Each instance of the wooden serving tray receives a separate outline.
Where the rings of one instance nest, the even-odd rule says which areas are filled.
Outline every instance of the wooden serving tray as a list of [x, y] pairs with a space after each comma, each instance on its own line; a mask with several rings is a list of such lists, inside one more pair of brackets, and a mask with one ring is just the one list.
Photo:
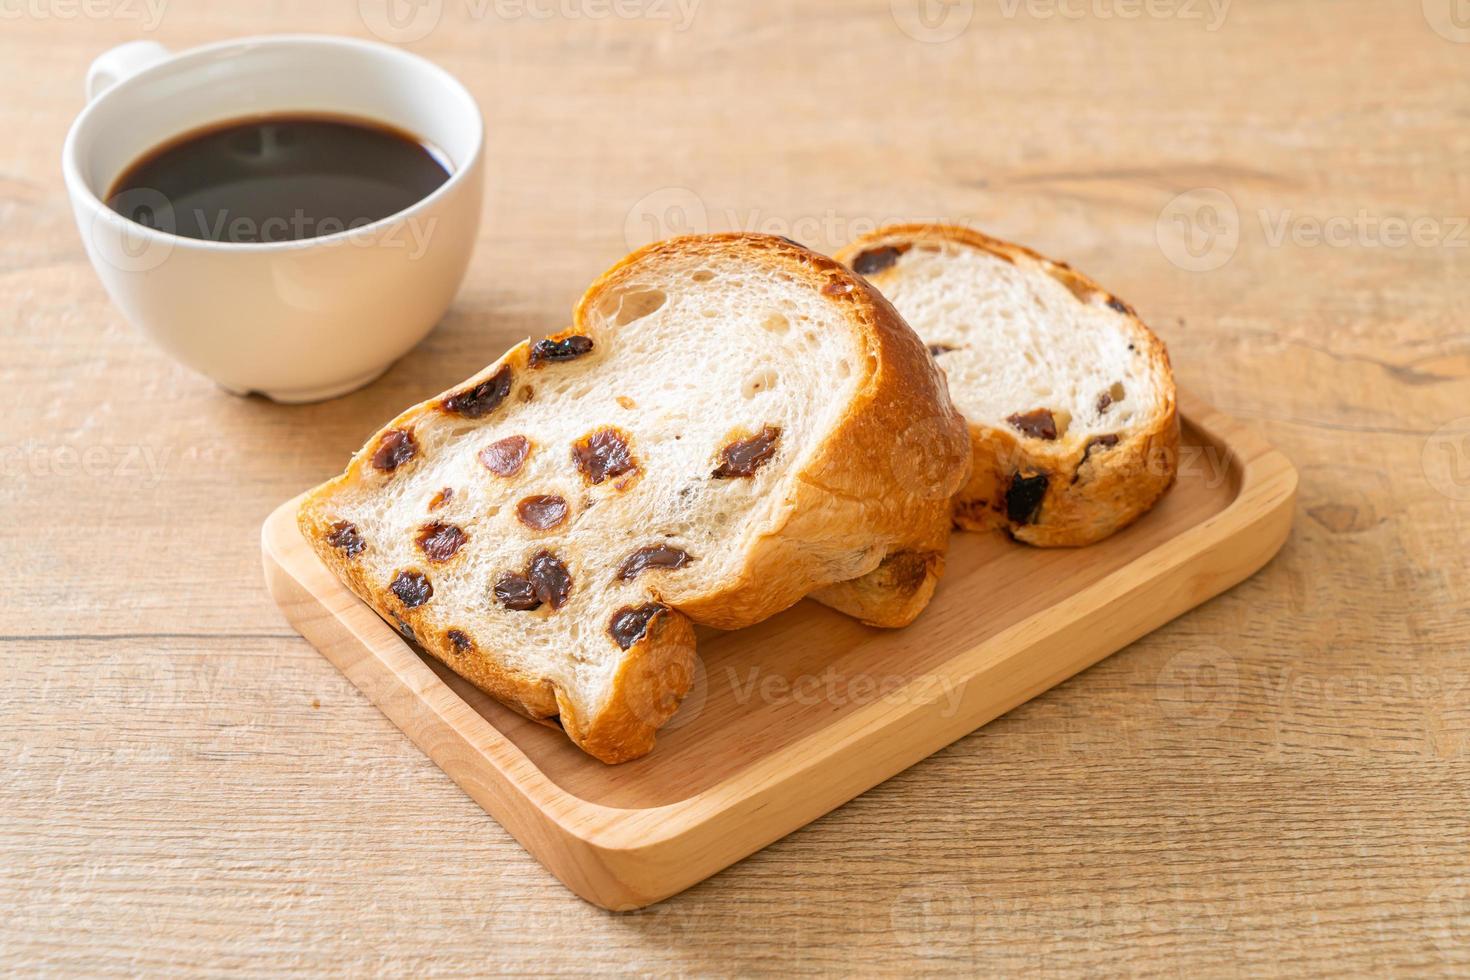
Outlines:
[[755, 627], [731, 633], [700, 630], [703, 670], [680, 712], [661, 733], [651, 755], [613, 768], [586, 756], [560, 734], [500, 706], [414, 647], [347, 590], [319, 561], [296, 529], [294, 499], [273, 512], [262, 531], [268, 586], [290, 622], [473, 798], [570, 889], [588, 901], [610, 909], [633, 909], [665, 899], [778, 839], [1249, 576], [1272, 557], [1289, 533], [1297, 476], [1289, 461], [1237, 423], [1181, 392], [1184, 423], [1179, 481], [1161, 503], [1134, 526], [1097, 546], [1045, 551], [1013, 543], [1000, 534], [955, 534], [944, 579], [930, 607], [906, 630], [872, 630], [808, 600]]

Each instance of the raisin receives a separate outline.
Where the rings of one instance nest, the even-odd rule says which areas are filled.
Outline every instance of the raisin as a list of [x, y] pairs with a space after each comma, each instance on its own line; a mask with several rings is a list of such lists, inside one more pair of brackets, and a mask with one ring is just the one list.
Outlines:
[[533, 557], [530, 564], [528, 578], [536, 597], [539, 601], [550, 605], [553, 610], [560, 609], [566, 602], [572, 587], [572, 579], [568, 570], [563, 562], [550, 552], [542, 551]]
[[523, 576], [507, 573], [496, 582], [493, 590], [496, 597], [506, 608], [518, 611], [533, 611], [541, 605], [530, 582]]
[[775, 449], [781, 430], [777, 427], [766, 425], [758, 435], [731, 443], [721, 450], [721, 465], [713, 471], [713, 477], [719, 479], [751, 476], [775, 454]]
[[455, 491], [450, 487], [444, 487], [436, 493], [429, 503], [429, 509], [434, 510], [438, 509], [453, 499]]
[[833, 280], [822, 287], [821, 291], [824, 296], [835, 297], [845, 295], [852, 291], [853, 285], [849, 282], [841, 280]]
[[372, 458], [372, 465], [382, 472], [392, 472], [415, 456], [417, 452], [417, 444], [412, 433], [407, 430], [393, 429], [383, 435]]
[[1023, 525], [1033, 522], [1043, 500], [1048, 484], [1048, 478], [1045, 473], [1028, 476], [1015, 475], [1007, 490], [1005, 499], [1007, 516], [1010, 521]]
[[397, 628], [401, 635], [410, 640], [417, 640], [416, 634], [410, 624], [395, 615], [393, 618]]
[[589, 434], [572, 446], [572, 453], [576, 466], [590, 484], [597, 485], [610, 478], [634, 471], [637, 467], [625, 436], [616, 427], [605, 427]]
[[1110, 296], [1107, 301], [1107, 305], [1118, 313], [1128, 315], [1131, 311], [1128, 305], [1116, 297]]
[[532, 367], [539, 367], [547, 363], [559, 363], [573, 360], [592, 351], [594, 344], [591, 338], [583, 335], [571, 335], [558, 340], [549, 338], [538, 341], [531, 350], [529, 362]]
[[326, 538], [329, 544], [343, 551], [347, 558], [352, 558], [361, 553], [366, 548], [366, 544], [355, 525], [350, 522], [342, 521], [334, 524]]
[[522, 499], [517, 505], [517, 517], [525, 525], [536, 530], [544, 531], [557, 527], [565, 521], [568, 513], [568, 504], [564, 498], [554, 495], [534, 495]]
[[646, 569], [676, 569], [684, 567], [692, 559], [684, 550], [664, 544], [657, 544], [640, 548], [628, 555], [619, 566], [618, 578], [625, 581], [634, 579]]
[[894, 265], [902, 254], [909, 249], [907, 244], [902, 246], [881, 246], [863, 251], [853, 260], [852, 269], [859, 274], [866, 276], [880, 272]]
[[1007, 422], [1026, 436], [1050, 441], [1057, 438], [1057, 430], [1055, 421], [1051, 411], [1044, 409], [1037, 409], [1023, 414], [1013, 414], [1007, 418]]
[[494, 474], [504, 477], [512, 477], [518, 473], [529, 454], [530, 442], [523, 436], [517, 435], [502, 439], [482, 449], [478, 455], [479, 461]]
[[479, 419], [494, 411], [502, 403], [509, 393], [512, 385], [512, 370], [507, 364], [501, 368], [495, 375], [469, 389], [454, 394], [444, 399], [442, 406], [446, 411], [472, 419]]
[[943, 354], [955, 351], [959, 348], [945, 344], [933, 344], [928, 346], [928, 350], [931, 356], [936, 358]]
[[418, 545], [430, 562], [443, 563], [452, 558], [468, 539], [465, 532], [455, 525], [439, 522], [435, 522], [423, 526], [417, 539]]
[[668, 608], [658, 603], [648, 603], [635, 607], [623, 607], [613, 614], [609, 626], [609, 632], [620, 648], [626, 651], [645, 636], [650, 622]]
[[407, 609], [412, 609], [424, 604], [432, 597], [433, 591], [432, 585], [424, 574], [414, 569], [409, 569], [398, 573], [392, 581], [390, 587]]
[[1106, 412], [1113, 402], [1112, 395], [1108, 392], [1103, 392], [1098, 398], [1096, 405], [1096, 411], [1100, 416]]
[[470, 637], [462, 631], [457, 629], [450, 629], [445, 633], [445, 638], [451, 645], [455, 653], [459, 655], [464, 655], [474, 650], [474, 644]]

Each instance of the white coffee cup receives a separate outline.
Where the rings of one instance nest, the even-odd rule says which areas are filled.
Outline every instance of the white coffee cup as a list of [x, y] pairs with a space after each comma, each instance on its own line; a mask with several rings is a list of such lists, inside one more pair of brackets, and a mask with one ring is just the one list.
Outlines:
[[[304, 402], [338, 396], [370, 382], [426, 335], [446, 311], [463, 278], [477, 234], [482, 194], [483, 122], [474, 98], [456, 79], [426, 60], [386, 45], [338, 37], [285, 35], [240, 39], [173, 54], [154, 42], [135, 42], [113, 49], [93, 62], [87, 81], [89, 103], [67, 134], [62, 161], [65, 182], [89, 257], [111, 298], [131, 321], [174, 357], [234, 393], [260, 392], [279, 402]], [[158, 229], [122, 217], [102, 200], [127, 166], [161, 143], [204, 125], [276, 112], [317, 112], [375, 120], [415, 135], [446, 156], [452, 174], [444, 184], [404, 211], [360, 228], [298, 240], [236, 243], [199, 240], [168, 233], [168, 203], [153, 191], [128, 192], [158, 199], [126, 203], [164, 207]]]

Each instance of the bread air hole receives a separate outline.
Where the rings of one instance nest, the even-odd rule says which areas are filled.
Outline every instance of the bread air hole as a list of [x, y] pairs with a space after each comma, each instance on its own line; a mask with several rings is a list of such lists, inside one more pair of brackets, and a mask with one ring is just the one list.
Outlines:
[[762, 393], [773, 389], [777, 385], [778, 377], [774, 370], [767, 368], [763, 368], [750, 373], [745, 379], [742, 386], [742, 392], [745, 398], [750, 399]]
[[700, 269], [692, 273], [691, 278], [695, 283], [703, 283], [711, 281], [714, 277], [714, 273], [705, 269]]
[[622, 326], [646, 317], [660, 309], [666, 303], [666, 293], [657, 289], [647, 289], [631, 288], [627, 290], [610, 294], [599, 303], [598, 312], [615, 326]]
[[768, 331], [777, 334], [784, 334], [789, 330], [791, 325], [789, 319], [781, 313], [772, 313], [765, 318], [762, 322], [762, 327]]
[[1114, 382], [1110, 387], [1108, 393], [1112, 403], [1117, 403], [1123, 401], [1126, 396], [1124, 385], [1120, 382]]

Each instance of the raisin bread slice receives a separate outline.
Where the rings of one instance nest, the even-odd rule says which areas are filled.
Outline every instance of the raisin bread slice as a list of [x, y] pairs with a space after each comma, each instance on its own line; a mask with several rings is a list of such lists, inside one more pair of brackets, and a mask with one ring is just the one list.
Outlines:
[[[956, 501], [956, 522], [967, 529], [1004, 528], [1021, 541], [1040, 546], [1083, 545], [1100, 540], [1137, 519], [1157, 501], [1176, 476], [1179, 434], [1174, 383], [1165, 347], [1126, 304], [1080, 273], [1029, 250], [956, 226], [901, 225], [882, 228], [849, 244], [836, 256], [880, 288], [923, 339], [946, 374], [954, 400], [969, 423], [974, 462], [971, 478]], [[890, 589], [871, 579], [866, 583], [870, 601], [895, 602]]]
[[[524, 342], [466, 382], [403, 413], [369, 441], [340, 476], [312, 492], [300, 508], [299, 525], [325, 563], [378, 612], [478, 687], [534, 719], [556, 720], [578, 747], [608, 763], [644, 755], [691, 683], [695, 659], [692, 622], [734, 629], [770, 616], [824, 585], [868, 573], [894, 552], [944, 553], [950, 522], [948, 497], [963, 484], [970, 464], [965, 427], [923, 345], [875, 290], [839, 264], [785, 240], [758, 235], [713, 235], [659, 242], [624, 259], [587, 290], [567, 331], [533, 344]], [[919, 418], [928, 420], [930, 439], [913, 447], [919, 458], [895, 459], [890, 436]]]

